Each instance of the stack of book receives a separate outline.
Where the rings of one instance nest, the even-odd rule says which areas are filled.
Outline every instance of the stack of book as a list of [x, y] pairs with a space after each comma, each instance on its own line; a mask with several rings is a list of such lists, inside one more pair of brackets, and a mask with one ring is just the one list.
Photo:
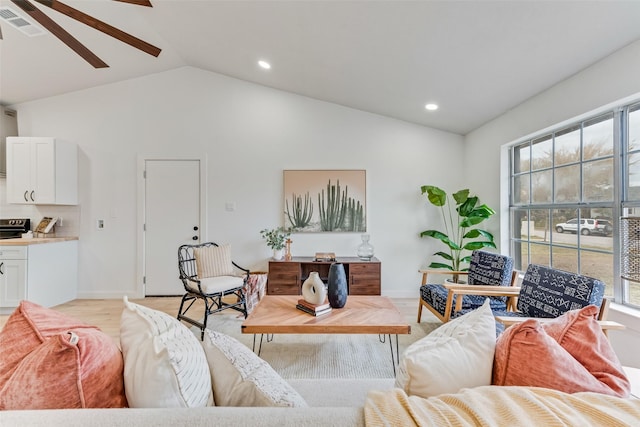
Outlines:
[[324, 314], [329, 313], [332, 309], [329, 303], [326, 303], [319, 305], [312, 304], [303, 299], [299, 299], [296, 308], [307, 313], [312, 315], [317, 316]]

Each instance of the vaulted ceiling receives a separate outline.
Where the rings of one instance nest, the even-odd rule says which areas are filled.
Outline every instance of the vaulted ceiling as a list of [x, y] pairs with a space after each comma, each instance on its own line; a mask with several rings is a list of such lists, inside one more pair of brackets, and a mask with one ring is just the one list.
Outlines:
[[[127, 3], [145, 0], [29, 0], [34, 7], [52, 19], [109, 66], [96, 69], [47, 30], [37, 36], [28, 36], [6, 21], [0, 19], [0, 104], [10, 105], [185, 66], [197, 67], [259, 84], [358, 109], [461, 134], [465, 134], [528, 99], [636, 40], [640, 40], [640, 1], [270, 1], [150, 0], [153, 8]], [[46, 6], [60, 2], [162, 49], [156, 58]], [[1, 7], [8, 7], [34, 22], [13, 0], [0, 0]], [[256, 62], [262, 59], [271, 63], [271, 70], [261, 69]], [[438, 103], [439, 109], [429, 113], [424, 106], [430, 102]]]

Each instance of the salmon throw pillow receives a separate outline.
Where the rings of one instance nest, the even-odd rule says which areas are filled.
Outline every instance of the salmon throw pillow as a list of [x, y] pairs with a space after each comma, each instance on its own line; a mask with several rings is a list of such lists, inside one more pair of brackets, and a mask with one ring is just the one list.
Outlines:
[[10, 317], [0, 335], [0, 409], [46, 409], [127, 407], [124, 389], [122, 354], [113, 339], [94, 326], [88, 325], [64, 314], [24, 300]]
[[594, 306], [568, 312], [547, 324], [531, 319], [507, 329], [499, 338], [496, 344], [492, 384], [507, 386], [529, 386], [549, 388], [569, 393], [582, 392], [595, 392], [622, 397], [628, 397], [630, 388], [624, 372], [606, 337], [595, 319], [597, 308]]
[[608, 339], [604, 334], [596, 319], [599, 311], [598, 307], [591, 305], [578, 310], [569, 311], [563, 316], [543, 324], [544, 331], [561, 345], [572, 357], [582, 365], [599, 381], [606, 385], [619, 396], [626, 397], [630, 392], [630, 383], [619, 360]]

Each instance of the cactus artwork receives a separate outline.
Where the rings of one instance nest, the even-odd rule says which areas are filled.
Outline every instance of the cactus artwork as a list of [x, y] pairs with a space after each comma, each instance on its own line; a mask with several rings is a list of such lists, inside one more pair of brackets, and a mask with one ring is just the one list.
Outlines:
[[362, 170], [284, 170], [284, 196], [282, 206], [282, 213], [285, 226], [297, 233], [328, 232], [366, 232], [366, 171]]
[[324, 188], [320, 194], [318, 194], [318, 201], [321, 229], [323, 231], [333, 231], [341, 228], [343, 225], [346, 213], [347, 196], [348, 192], [348, 186], [342, 193], [340, 186], [339, 179], [336, 185], [331, 185], [331, 180], [329, 180], [326, 190], [327, 190], [327, 195], [325, 200], [325, 193]]
[[364, 208], [359, 201], [349, 197], [347, 204], [347, 211], [344, 226], [344, 231], [351, 231], [360, 232], [365, 231], [365, 225]]
[[292, 206], [291, 210], [287, 199], [286, 203], [286, 214], [292, 227], [298, 229], [308, 226], [313, 215], [313, 205], [308, 191], [304, 197], [304, 205], [301, 196], [292, 193]]

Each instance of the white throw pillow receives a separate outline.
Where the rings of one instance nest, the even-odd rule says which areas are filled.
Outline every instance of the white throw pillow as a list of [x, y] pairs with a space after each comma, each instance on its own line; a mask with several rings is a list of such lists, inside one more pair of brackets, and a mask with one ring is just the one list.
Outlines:
[[491, 384], [496, 338], [495, 321], [487, 298], [482, 307], [446, 323], [425, 337], [409, 346], [403, 354], [399, 366], [395, 386], [403, 389], [408, 394], [426, 398], [445, 393], [455, 393], [464, 388], [482, 386]]
[[214, 403], [209, 368], [201, 344], [191, 331], [174, 318], [165, 313], [129, 302], [125, 295], [124, 300], [125, 307], [121, 317], [120, 340], [124, 361], [124, 373], [125, 393], [130, 407], [136, 408], [167, 407], [199, 407], [210, 406]]
[[232, 337], [221, 333], [206, 329], [204, 339], [202, 343], [209, 366], [214, 393], [217, 406], [248, 406], [255, 407], [268, 406], [291, 407], [304, 407], [308, 406], [304, 400], [268, 363], [261, 359], [244, 345]]
[[232, 276], [234, 272], [231, 256], [230, 246], [227, 244], [216, 246], [207, 246], [198, 248], [194, 248], [194, 255], [198, 277], [200, 279], [211, 277], [224, 276]]

